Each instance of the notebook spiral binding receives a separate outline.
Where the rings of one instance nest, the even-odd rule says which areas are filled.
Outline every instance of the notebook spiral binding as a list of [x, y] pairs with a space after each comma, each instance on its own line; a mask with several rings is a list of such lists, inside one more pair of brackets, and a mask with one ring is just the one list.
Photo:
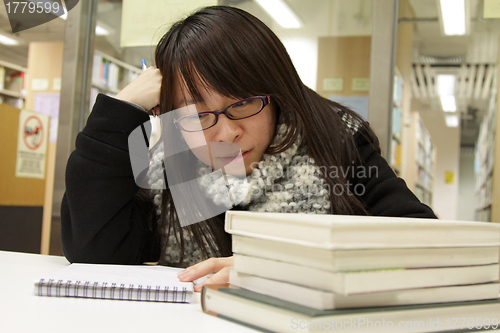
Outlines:
[[123, 284], [118, 285], [115, 283], [102, 282], [104, 283], [85, 281], [67, 281], [50, 279], [47, 281], [41, 278], [37, 285], [37, 290], [38, 296], [63, 297], [75, 297], [84, 298], [141, 301], [170, 302], [187, 302], [187, 288], [183, 287], [181, 291], [176, 287], [173, 288], [147, 285], [148, 286], [130, 284], [127, 286]]

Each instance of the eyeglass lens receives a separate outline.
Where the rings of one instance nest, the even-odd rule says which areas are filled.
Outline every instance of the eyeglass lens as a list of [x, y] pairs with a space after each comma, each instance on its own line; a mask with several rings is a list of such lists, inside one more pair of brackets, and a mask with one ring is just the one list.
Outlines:
[[[259, 98], [254, 98], [240, 101], [232, 105], [227, 109], [227, 113], [230, 119], [236, 120], [249, 117], [258, 113], [262, 109], [263, 101]], [[180, 126], [184, 129], [188, 131], [195, 131], [200, 129], [205, 129], [213, 125], [216, 121], [216, 116], [212, 113], [200, 113], [184, 118], [180, 120]]]

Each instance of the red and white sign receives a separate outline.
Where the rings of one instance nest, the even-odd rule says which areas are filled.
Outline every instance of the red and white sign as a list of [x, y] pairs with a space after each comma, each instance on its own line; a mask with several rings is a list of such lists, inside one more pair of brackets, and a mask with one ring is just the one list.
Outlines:
[[26, 120], [23, 125], [23, 139], [24, 143], [28, 149], [32, 150], [36, 150], [40, 147], [43, 142], [44, 137], [44, 133], [46, 130], [43, 126], [42, 121], [38, 115], [32, 115], [34, 116], [29, 116]]
[[34, 178], [45, 179], [45, 171], [47, 148], [49, 117], [45, 115], [22, 110], [19, 119], [19, 128], [17, 153], [16, 172], [16, 177]]

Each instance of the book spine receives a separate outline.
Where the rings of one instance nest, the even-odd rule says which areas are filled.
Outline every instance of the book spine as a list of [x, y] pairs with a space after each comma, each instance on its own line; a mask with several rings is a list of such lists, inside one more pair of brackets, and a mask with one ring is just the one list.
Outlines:
[[108, 87], [112, 89], [116, 88], [115, 87], [115, 69], [116, 65], [113, 63], [109, 63], [108, 83]]
[[120, 67], [116, 65], [115, 64], [116, 69], [115, 74], [115, 84], [114, 88], [117, 89], [119, 89], [119, 85], [120, 77]]
[[104, 86], [104, 77], [103, 79], [104, 71], [104, 63], [102, 60], [100, 64], [99, 79], [99, 85]]
[[118, 89], [118, 84], [119, 68], [117, 64], [111, 63], [112, 75], [111, 76], [111, 88], [116, 89]]
[[109, 60], [107, 60], [104, 62], [103, 77], [103, 86], [105, 87], [109, 87]]
[[102, 282], [104, 283], [85, 281], [66, 281], [60, 280], [56, 281], [52, 279], [46, 280], [41, 278], [35, 285], [35, 294], [39, 296], [60, 297], [69, 297], [118, 300], [141, 301], [188, 303], [190, 300], [189, 294], [185, 286], [180, 291], [178, 287], [170, 288], [166, 287], [146, 285], [122, 284]]
[[100, 71], [102, 59], [102, 57], [98, 55], [94, 55], [93, 60], [92, 79], [92, 83], [96, 84], [100, 84]]
[[5, 72], [6, 72], [4, 67], [2, 66], [0, 66], [0, 90], [3, 90], [4, 88], [5, 76]]

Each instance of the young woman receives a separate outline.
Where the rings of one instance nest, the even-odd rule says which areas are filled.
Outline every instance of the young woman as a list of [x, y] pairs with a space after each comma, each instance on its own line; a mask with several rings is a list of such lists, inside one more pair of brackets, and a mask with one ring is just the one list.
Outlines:
[[[170, 184], [159, 194], [139, 188], [134, 181], [129, 155], [128, 138], [131, 132], [150, 118], [145, 110], [173, 116], [169, 137], [163, 139], [166, 151], [171, 143], [187, 144], [190, 153], [182, 155], [181, 161], [166, 160], [159, 173], [163, 174], [180, 161], [185, 165], [196, 165], [199, 170], [199, 190], [208, 198], [217, 199], [220, 187], [230, 174], [210, 172], [216, 161], [205, 159], [197, 153], [196, 138], [202, 137], [207, 143], [232, 144], [241, 150], [241, 161], [249, 189], [234, 209], [255, 211], [374, 215], [436, 218], [432, 210], [417, 199], [381, 156], [377, 138], [366, 122], [348, 108], [323, 98], [302, 83], [282, 43], [267, 26], [247, 12], [232, 7], [217, 6], [205, 8], [178, 22], [163, 36], [156, 49], [156, 68], [150, 67], [114, 98], [99, 95], [86, 126], [77, 138], [76, 147], [68, 162], [66, 174], [66, 190], [61, 210], [64, 253], [70, 262], [138, 264], [148, 261], [158, 261], [163, 264], [188, 268], [178, 276], [182, 281], [192, 281], [209, 273], [216, 273], [204, 283], [226, 282], [228, 271], [232, 264], [231, 237], [224, 230], [224, 213], [182, 227]], [[182, 203], [199, 212], [199, 203], [188, 198]], [[227, 164], [235, 157], [235, 153], [218, 156], [223, 164]], [[195, 113], [174, 114], [172, 110], [186, 110], [195, 106]], [[155, 161], [162, 160], [159, 152]]]

